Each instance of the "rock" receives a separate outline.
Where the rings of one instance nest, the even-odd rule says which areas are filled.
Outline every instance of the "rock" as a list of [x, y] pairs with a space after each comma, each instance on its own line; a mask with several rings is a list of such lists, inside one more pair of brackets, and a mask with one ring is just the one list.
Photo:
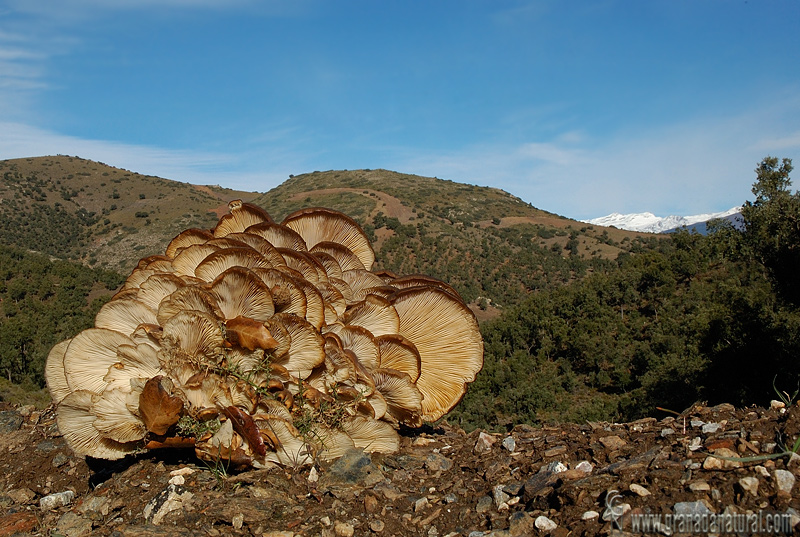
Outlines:
[[722, 425], [718, 423], [704, 423], [701, 429], [704, 434], [712, 434], [718, 432], [722, 427]]
[[568, 471], [568, 467], [563, 463], [559, 461], [553, 461], [541, 467], [539, 471], [541, 473], [547, 472], [548, 473], [560, 473]]
[[663, 428], [660, 433], [661, 437], [665, 437], [668, 436], [675, 434], [675, 430], [671, 428]]
[[744, 491], [748, 492], [754, 496], [758, 495], [759, 480], [753, 476], [749, 476], [740, 478], [738, 482], [740, 486]]
[[17, 504], [26, 504], [33, 500], [36, 496], [36, 493], [26, 487], [17, 489], [13, 489], [7, 492], [7, 495]]
[[449, 504], [454, 503], [458, 500], [458, 497], [453, 493], [449, 493], [444, 497], [444, 501]]
[[511, 496], [503, 491], [504, 485], [496, 485], [493, 489], [493, 498], [496, 505], [499, 509], [501, 505], [505, 504], [506, 507], [508, 507], [507, 503], [511, 498]]
[[364, 509], [366, 514], [372, 514], [376, 513], [379, 509], [379, 504], [377, 498], [372, 494], [367, 494], [364, 498]]
[[534, 526], [538, 529], [545, 532], [549, 532], [554, 530], [558, 527], [557, 524], [547, 517], [542, 515], [541, 515], [536, 518], [534, 522]]
[[586, 474], [591, 474], [594, 468], [594, 466], [590, 462], [583, 460], [585, 461], [581, 461], [575, 465], [574, 469], [582, 472]]
[[383, 531], [385, 527], [385, 523], [384, 522], [380, 520], [374, 519], [369, 524], [370, 530], [376, 533], [379, 533]]
[[489, 496], [482, 496], [478, 501], [476, 507], [476, 513], [481, 514], [487, 512], [491, 509], [493, 503], [493, 499]]
[[57, 533], [58, 533], [66, 537], [82, 537], [88, 535], [92, 532], [92, 521], [84, 518], [75, 513], [70, 511], [61, 516], [56, 526]]
[[702, 443], [702, 439], [699, 437], [694, 437], [691, 441], [688, 447], [689, 447], [690, 451], [696, 451], [702, 448], [703, 447]]
[[238, 513], [232, 517], [232, 521], [231, 524], [234, 529], [239, 530], [243, 527], [244, 521], [244, 516], [242, 513]]
[[72, 490], [68, 490], [66, 491], [52, 494], [42, 497], [39, 502], [41, 510], [46, 511], [69, 505], [74, 498], [75, 494]]
[[652, 493], [643, 486], [633, 483], [629, 485], [629, 490], [641, 497], [649, 496]]
[[155, 525], [160, 524], [164, 517], [171, 512], [182, 508], [191, 501], [194, 495], [190, 492], [181, 486], [170, 484], [160, 493], [153, 498], [145, 507], [143, 511], [143, 515], [145, 519]]
[[703, 469], [710, 470], [714, 470], [740, 468], [742, 465], [741, 461], [737, 460], [740, 457], [735, 452], [727, 448], [719, 448], [714, 450], [713, 455], [707, 456], [703, 463]]
[[354, 526], [346, 522], [336, 521], [334, 524], [334, 530], [335, 534], [339, 537], [353, 537], [354, 533]]
[[[341, 457], [334, 462], [320, 479], [320, 489], [325, 491], [337, 489], [341, 492], [353, 492], [352, 487], [358, 486], [367, 487], [372, 487], [384, 480], [383, 473], [372, 462], [371, 458], [360, 449], [350, 449]], [[344, 490], [340, 489], [339, 485], [344, 485]]]
[[554, 457], [563, 454], [567, 452], [567, 445], [560, 445], [549, 449], [544, 452], [544, 457]]
[[712, 512], [706, 504], [702, 501], [696, 501], [692, 502], [679, 502], [674, 505], [673, 508], [674, 513], [678, 515], [707, 515]]
[[59, 448], [59, 444], [55, 441], [51, 439], [46, 439], [36, 444], [36, 451], [44, 453], [49, 453]]
[[55, 454], [51, 462], [52, 467], [56, 468], [60, 467], [69, 462], [70, 458], [61, 452]]
[[792, 472], [786, 470], [780, 469], [776, 469], [774, 472], [774, 477], [776, 488], [780, 491], [788, 493], [791, 493], [796, 479]]
[[689, 484], [689, 489], [694, 492], [703, 492], [711, 490], [710, 486], [706, 481], [702, 480], [698, 480]]
[[414, 502], [414, 512], [417, 513], [429, 505], [429, 503], [426, 497], [422, 497], [424, 498], [420, 498]]
[[582, 520], [591, 520], [596, 519], [600, 516], [598, 512], [593, 510], [589, 510], [589, 511], [584, 512], [581, 517]]
[[621, 449], [627, 445], [627, 442], [618, 436], [614, 435], [602, 437], [598, 440], [609, 450], [614, 451]]
[[507, 436], [507, 437], [503, 439], [502, 444], [503, 448], [504, 448], [511, 453], [515, 452], [516, 447], [516, 443], [515, 439], [511, 436]]
[[783, 401], [775, 400], [771, 400], [770, 403], [770, 409], [775, 410], [785, 409], [786, 405]]
[[434, 453], [427, 456], [425, 461], [425, 465], [429, 470], [433, 472], [442, 471], [447, 471], [451, 469], [453, 465], [452, 461], [446, 457], [440, 454]]
[[98, 514], [102, 516], [107, 516], [110, 509], [110, 502], [107, 496], [90, 496], [82, 501], [77, 508], [78, 512], [82, 514]]
[[479, 434], [478, 439], [472, 451], [477, 454], [482, 454], [490, 452], [494, 443], [497, 441], [493, 436], [481, 431]]
[[22, 426], [24, 422], [24, 418], [16, 411], [0, 411], [0, 434], [4, 434], [13, 432], [19, 430]]
[[519, 537], [531, 535], [534, 527], [534, 520], [529, 514], [524, 511], [514, 511], [509, 517], [509, 527], [508, 529], [511, 537]]

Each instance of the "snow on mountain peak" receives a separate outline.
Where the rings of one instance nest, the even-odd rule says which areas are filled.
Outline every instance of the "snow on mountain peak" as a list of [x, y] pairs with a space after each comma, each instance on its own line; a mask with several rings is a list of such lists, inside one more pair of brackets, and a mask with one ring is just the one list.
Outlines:
[[740, 212], [742, 207], [735, 207], [721, 213], [710, 213], [688, 216], [682, 216], [672, 215], [664, 217], [659, 217], [650, 212], [625, 214], [613, 213], [606, 216], [582, 221], [589, 224], [609, 227], [613, 226], [624, 230], [655, 233], [661, 233], [685, 226], [690, 226], [718, 218], [724, 218], [732, 216]]

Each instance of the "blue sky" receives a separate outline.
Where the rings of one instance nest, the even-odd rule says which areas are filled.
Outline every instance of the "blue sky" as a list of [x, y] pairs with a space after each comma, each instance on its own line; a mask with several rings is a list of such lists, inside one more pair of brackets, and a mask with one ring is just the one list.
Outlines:
[[0, 159], [67, 153], [174, 180], [266, 192], [290, 176], [315, 170], [381, 168], [501, 188], [542, 209], [579, 219], [626, 211], [684, 215], [721, 211], [750, 200], [755, 166], [766, 155], [800, 159], [800, 2], [792, 0], [467, 1], [159, 0], [0, 0]]

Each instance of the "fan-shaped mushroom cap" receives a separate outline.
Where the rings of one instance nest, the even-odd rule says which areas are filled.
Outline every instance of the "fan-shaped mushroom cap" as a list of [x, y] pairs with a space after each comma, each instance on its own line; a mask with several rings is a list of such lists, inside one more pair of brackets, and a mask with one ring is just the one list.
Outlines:
[[[306, 321], [293, 315], [285, 314], [276, 314], [270, 322], [269, 327], [274, 323], [282, 325], [290, 337], [290, 346], [285, 355], [276, 356], [275, 363], [282, 365], [292, 374], [302, 379], [308, 377], [312, 369], [325, 361], [325, 355], [323, 347], [324, 341], [322, 337], [314, 327]], [[278, 340], [282, 335], [277, 333], [273, 336]]]
[[224, 339], [217, 319], [206, 313], [195, 311], [182, 311], [169, 319], [163, 326], [162, 344], [172, 355], [173, 359], [180, 361], [181, 358], [188, 360], [208, 360], [212, 363], [217, 363], [224, 358]]
[[434, 287], [443, 290], [459, 301], [461, 301], [461, 298], [455, 289], [447, 283], [433, 277], [416, 274], [393, 278], [389, 283], [390, 285], [399, 289], [405, 289], [415, 287]]
[[355, 447], [368, 452], [391, 453], [395, 452], [399, 450], [399, 436], [392, 426], [386, 422], [360, 416], [354, 416], [343, 423], [342, 428], [347, 435], [353, 440]]
[[355, 444], [348, 434], [340, 430], [324, 426], [320, 424], [313, 427], [308, 435], [317, 450], [317, 454], [321, 460], [332, 460], [341, 457], [348, 451], [355, 448]]
[[203, 312], [218, 318], [222, 318], [222, 313], [214, 295], [209, 291], [203, 288], [196, 286], [187, 286], [178, 289], [161, 302], [156, 315], [157, 322], [162, 326], [171, 318], [178, 313], [185, 311], [198, 311]]
[[180, 288], [186, 285], [184, 281], [176, 275], [168, 273], [157, 273], [150, 277], [141, 284], [136, 298], [147, 306], [157, 311], [162, 300]]
[[420, 427], [422, 423], [422, 395], [410, 377], [405, 373], [391, 369], [382, 368], [376, 370], [372, 373], [376, 389], [383, 397], [387, 405], [387, 414], [394, 418], [397, 422], [413, 427]]
[[260, 415], [256, 421], [258, 428], [273, 435], [278, 439], [280, 446], [275, 452], [268, 451], [265, 459], [289, 467], [300, 467], [312, 461], [312, 451], [300, 436], [296, 428], [288, 421], [275, 416], [266, 416]]
[[135, 268], [126, 280], [121, 289], [121, 290], [138, 289], [141, 283], [157, 272], [155, 270], [142, 268]]
[[408, 374], [413, 382], [416, 382], [420, 375], [421, 361], [419, 352], [411, 341], [398, 334], [390, 334], [374, 338], [379, 349], [380, 357], [380, 367], [394, 369]]
[[294, 279], [277, 269], [255, 269], [253, 270], [268, 287], [271, 293], [276, 312], [294, 314], [301, 317], [306, 317], [307, 301], [306, 295], [300, 287], [296, 284]]
[[59, 430], [70, 447], [79, 455], [115, 460], [121, 458], [137, 449], [138, 442], [120, 443], [108, 438], [104, 438], [94, 426], [97, 416], [92, 413], [93, 399], [97, 395], [85, 390], [77, 390], [66, 396], [59, 404], [57, 416], [57, 422]]
[[192, 229], [188, 229], [182, 232], [171, 241], [167, 247], [165, 253], [167, 257], [174, 259], [181, 249], [197, 244], [202, 244], [213, 238], [213, 234], [208, 231], [194, 228]]
[[[316, 286], [326, 306], [330, 306], [333, 310], [336, 318], [329, 321], [334, 322], [338, 317], [342, 315], [346, 309], [347, 303], [344, 297], [339, 290], [339, 289], [329, 282], [319, 282]], [[326, 322], [328, 316], [326, 312]]]
[[245, 230], [248, 233], [257, 235], [265, 239], [276, 248], [286, 248], [298, 251], [307, 251], [307, 247], [305, 242], [299, 234], [290, 228], [274, 223], [266, 223], [266, 222], [251, 226]]
[[309, 251], [315, 255], [323, 254], [332, 258], [336, 261], [341, 271], [352, 270], [367, 270], [360, 259], [348, 248], [342, 244], [335, 242], [327, 241], [323, 241], [314, 245]]
[[334, 332], [339, 336], [343, 349], [352, 351], [362, 365], [370, 370], [380, 367], [380, 355], [378, 346], [372, 333], [368, 330], [360, 326], [352, 325], [339, 325]]
[[416, 384], [423, 396], [422, 407], [425, 421], [434, 421], [446, 413], [459, 402], [466, 390], [466, 383], [474, 381], [476, 374], [483, 366], [483, 344], [477, 322], [472, 312], [462, 303], [440, 289], [416, 287], [400, 291], [391, 299], [399, 318], [399, 328], [397, 332], [413, 342], [421, 357], [421, 372]]
[[353, 304], [359, 301], [359, 300], [354, 299], [354, 293], [352, 289], [348, 283], [341, 279], [329, 277], [329, 281], [342, 295], [345, 300], [345, 304]]
[[386, 299], [373, 295], [368, 295], [364, 300], [349, 307], [341, 318], [342, 324], [360, 326], [367, 329], [376, 337], [387, 334], [397, 334], [400, 327], [398, 313], [390, 302]]
[[302, 236], [308, 248], [313, 248], [317, 243], [330, 241], [344, 245], [356, 255], [367, 270], [371, 268], [376, 258], [366, 235], [358, 224], [351, 218], [337, 211], [321, 208], [309, 208], [297, 211], [287, 216], [281, 224], [292, 229]]
[[106, 438], [122, 443], [131, 442], [143, 439], [147, 432], [144, 422], [131, 412], [128, 405], [131, 394], [130, 390], [126, 393], [122, 389], [105, 390], [102, 395], [94, 398], [91, 411], [97, 418], [93, 423], [94, 427]]
[[140, 262], [143, 268], [154, 271], [155, 273], [168, 272], [173, 272], [174, 268], [172, 265], [172, 259], [164, 255], [155, 255], [142, 259]]
[[242, 232], [250, 226], [264, 222], [272, 222], [271, 218], [267, 212], [261, 208], [253, 204], [244, 202], [241, 200], [234, 200], [229, 203], [229, 208], [230, 212], [222, 217], [213, 231], [215, 237], [223, 237], [229, 234]]
[[67, 382], [64, 370], [64, 355], [72, 339], [69, 339], [56, 344], [49, 353], [46, 361], [45, 370], [45, 379], [52, 398], [53, 402], [57, 404], [72, 391]]
[[374, 274], [366, 270], [358, 269], [344, 270], [341, 277], [345, 281], [352, 291], [352, 298], [348, 299], [349, 302], [357, 302], [363, 300], [368, 293], [369, 289], [383, 286], [384, 282]]
[[118, 332], [106, 329], [90, 328], [82, 332], [73, 338], [66, 350], [64, 356], [64, 374], [71, 391], [84, 390], [99, 394], [105, 390], [106, 384], [103, 379], [111, 366], [118, 361], [117, 350], [120, 345], [131, 345], [133, 340]]
[[164, 374], [158, 359], [158, 354], [155, 348], [145, 343], [134, 345], [124, 344], [117, 347], [117, 355], [118, 361], [111, 366], [103, 379], [106, 384], [106, 390], [119, 390], [130, 393], [133, 379], [147, 379]]
[[141, 301], [133, 299], [126, 300], [113, 300], [105, 304], [98, 313], [95, 319], [95, 327], [107, 329], [116, 331], [122, 334], [130, 336], [140, 324], [152, 324], [156, 322], [156, 311], [149, 307]]
[[319, 263], [323, 266], [326, 276], [322, 281], [327, 282], [328, 278], [333, 277], [341, 279], [342, 273], [342, 269], [337, 260], [331, 255], [327, 253], [318, 251], [308, 253]]
[[306, 299], [306, 306], [305, 319], [318, 330], [325, 324], [325, 320], [324, 301], [319, 291], [312, 284], [305, 280], [301, 279], [295, 279], [294, 282], [302, 291], [305, 295]]
[[301, 252], [283, 248], [277, 248], [278, 252], [282, 255], [288, 267], [295, 270], [305, 279], [312, 283], [316, 283], [320, 281], [326, 281], [328, 277], [324, 267], [316, 258], [305, 252]]
[[211, 293], [216, 297], [221, 313], [225, 319], [231, 319], [241, 316], [261, 321], [265, 321], [272, 317], [275, 311], [272, 295], [267, 286], [256, 274], [247, 269], [239, 267], [232, 267], [221, 274], [213, 281], [210, 287]]
[[271, 265], [276, 267], [285, 265], [285, 260], [276, 247], [259, 235], [252, 233], [243, 232], [241, 233], [234, 233], [227, 236], [227, 238], [239, 241], [258, 251]]
[[256, 268], [272, 269], [272, 265], [259, 253], [251, 248], [228, 248], [214, 252], [204, 259], [195, 269], [195, 276], [207, 282], [211, 282], [223, 272], [233, 267], [242, 267], [251, 269]]
[[205, 243], [191, 245], [182, 249], [178, 252], [172, 262], [176, 275], [195, 277], [195, 268], [210, 255], [220, 249], [219, 247]]

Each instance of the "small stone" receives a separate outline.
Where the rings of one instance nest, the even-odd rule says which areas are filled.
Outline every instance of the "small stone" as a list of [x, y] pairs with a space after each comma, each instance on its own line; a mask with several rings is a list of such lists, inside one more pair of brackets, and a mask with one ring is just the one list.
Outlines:
[[75, 494], [72, 490], [68, 490], [66, 491], [52, 494], [42, 497], [39, 502], [41, 510], [46, 511], [58, 508], [59, 507], [65, 506], [70, 504], [74, 498]]
[[618, 436], [614, 435], [602, 437], [598, 440], [608, 449], [614, 451], [618, 450], [626, 446], [628, 442], [626, 442]]
[[54, 456], [50, 464], [55, 468], [61, 467], [65, 464], [70, 460], [68, 456], [61, 452], [57, 452]]
[[785, 409], [786, 405], [783, 401], [775, 400], [771, 400], [770, 403], [770, 409], [774, 410]]
[[24, 422], [24, 418], [17, 412], [13, 411], [0, 411], [0, 434], [10, 433], [19, 430]]
[[516, 444], [515, 439], [511, 436], [507, 436], [507, 437], [503, 439], [502, 444], [503, 448], [504, 448], [511, 453], [513, 453], [514, 452], [516, 448]]
[[591, 520], [599, 518], [599, 514], [598, 512], [593, 510], [589, 510], [589, 511], [584, 512], [581, 517], [582, 520]]
[[78, 512], [82, 514], [98, 514], [102, 516], [107, 516], [110, 509], [110, 501], [108, 497], [104, 496], [90, 496], [82, 501], [77, 508]]
[[545, 532], [553, 531], [558, 527], [557, 524], [550, 519], [545, 516], [541, 515], [536, 518], [534, 522], [534, 526], [538, 529]]
[[782, 491], [790, 494], [792, 490], [795, 483], [795, 476], [789, 471], [781, 469], [776, 469], [774, 472], [774, 477], [776, 486], [779, 491]]
[[560, 455], [566, 453], [568, 447], [564, 445], [560, 445], [549, 449], [544, 452], [544, 457], [552, 457]]
[[534, 521], [530, 515], [524, 511], [514, 511], [509, 517], [509, 526], [508, 530], [511, 536], [512, 537], [519, 537], [531, 535], [534, 527]]
[[476, 507], [476, 513], [481, 514], [487, 512], [491, 509], [493, 502], [492, 498], [489, 496], [482, 496], [478, 501]]
[[453, 493], [449, 493], [444, 497], [444, 501], [449, 504], [451, 503], [455, 503], [458, 499], [458, 497]]
[[176, 469], [169, 472], [169, 476], [186, 476], [191, 475], [197, 471], [191, 467], [181, 467], [183, 468]]
[[689, 489], [694, 492], [703, 492], [710, 491], [710, 485], [706, 481], [702, 480], [698, 480], [689, 484]]
[[700, 437], [694, 437], [691, 441], [688, 447], [690, 451], [696, 451], [702, 448], [702, 441]]
[[415, 501], [414, 506], [414, 512], [417, 513], [429, 505], [429, 503], [426, 497], [424, 497]]
[[660, 433], [660, 437], [664, 437], [675, 434], [675, 430], [671, 428], [663, 428]]
[[375, 519], [370, 522], [369, 526], [372, 531], [376, 533], [379, 533], [383, 531], [385, 527], [385, 523], [383, 521]]
[[334, 524], [334, 530], [335, 534], [339, 537], [353, 537], [354, 533], [354, 527], [350, 524], [345, 522], [337, 521]]
[[704, 421], [697, 419], [691, 419], [690, 422], [691, 427], [695, 428], [698, 427], [702, 427], [705, 423]]
[[629, 485], [629, 490], [641, 497], [649, 496], [652, 493], [643, 486], [633, 483]]
[[317, 483], [319, 479], [319, 475], [317, 469], [313, 466], [310, 471], [307, 479], [310, 484], [312, 484]]
[[425, 461], [425, 465], [429, 470], [433, 472], [442, 471], [447, 471], [451, 469], [454, 463], [448, 458], [442, 455], [436, 453], [432, 453], [427, 457]]
[[175, 475], [169, 479], [169, 484], [174, 485], [182, 485], [185, 483], [185, 479], [183, 475]]
[[145, 507], [143, 511], [144, 518], [153, 524], [158, 525], [168, 513], [180, 509], [193, 498], [193, 494], [182, 487], [177, 485], [170, 484], [161, 492], [154, 497]]
[[722, 427], [722, 425], [718, 423], [705, 423], [701, 429], [704, 434], [712, 434], [718, 432]]
[[696, 501], [692, 502], [679, 502], [674, 505], [673, 508], [674, 513], [678, 515], [706, 515], [711, 513], [711, 511], [703, 501]]
[[539, 473], [547, 472], [548, 473], [562, 473], [568, 471], [568, 467], [563, 463], [559, 461], [554, 461], [545, 465], [540, 468]]
[[56, 526], [56, 534], [60, 534], [69, 537], [82, 537], [87, 536], [91, 533], [93, 524], [91, 520], [86, 519], [71, 511], [70, 511], [61, 516]]
[[238, 513], [232, 517], [232, 525], [234, 529], [239, 530], [242, 528], [244, 521], [244, 516], [242, 513]]
[[758, 495], [759, 480], [755, 477], [751, 476], [740, 478], [738, 482], [742, 489], [748, 492], [754, 496]]
[[364, 498], [364, 506], [366, 514], [373, 514], [378, 511], [379, 506], [377, 498], [371, 494], [367, 494]]
[[319, 519], [319, 520], [321, 524], [327, 527], [330, 527], [331, 525], [331, 521], [329, 517], [328, 516], [324, 516]]
[[589, 462], [584, 460], [575, 465], [574, 469], [582, 472], [586, 474], [591, 474], [593, 470], [594, 466]]
[[28, 488], [24, 487], [24, 488], [10, 490], [7, 494], [16, 504], [25, 504], [31, 501], [36, 497], [36, 493]]
[[492, 436], [482, 431], [479, 434], [478, 439], [474, 447], [473, 451], [477, 454], [482, 454], [490, 452], [494, 443], [495, 443], [496, 439]]
[[498, 485], [493, 488], [493, 497], [495, 504], [498, 508], [503, 504], [505, 504], [511, 498], [509, 494], [505, 493], [503, 489], [505, 487], [502, 485]]
[[[739, 458], [735, 452], [727, 448], [719, 448], [714, 450], [713, 455], [707, 457], [703, 463], [703, 468], [707, 470], [713, 470], [739, 468], [743, 465], [740, 460], [735, 460]], [[734, 459], [732, 460], [725, 460], [727, 459]]]

